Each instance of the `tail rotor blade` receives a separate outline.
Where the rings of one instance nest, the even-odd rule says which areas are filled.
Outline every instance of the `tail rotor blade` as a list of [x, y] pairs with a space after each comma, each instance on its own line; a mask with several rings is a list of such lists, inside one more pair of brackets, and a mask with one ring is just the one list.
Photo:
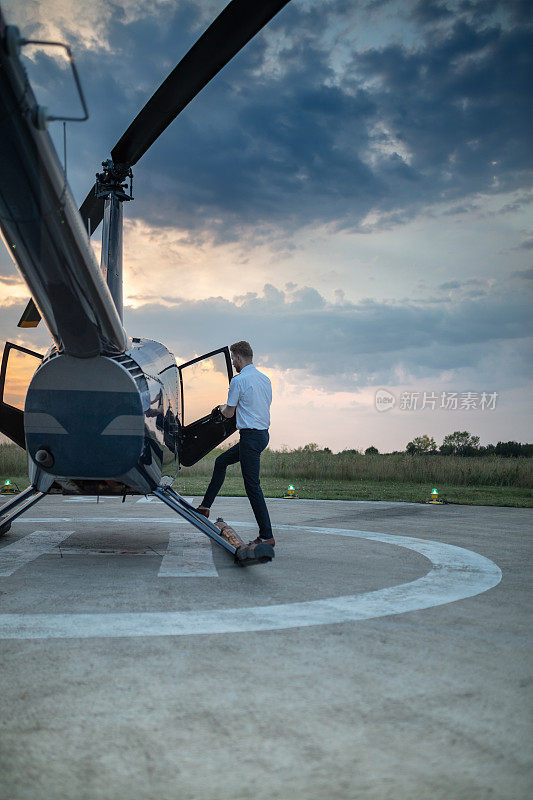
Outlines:
[[111, 153], [114, 164], [134, 165], [175, 118], [206, 85], [253, 37], [277, 13], [287, 4], [289, 0], [232, 0], [179, 63], [147, 103], [115, 146]]

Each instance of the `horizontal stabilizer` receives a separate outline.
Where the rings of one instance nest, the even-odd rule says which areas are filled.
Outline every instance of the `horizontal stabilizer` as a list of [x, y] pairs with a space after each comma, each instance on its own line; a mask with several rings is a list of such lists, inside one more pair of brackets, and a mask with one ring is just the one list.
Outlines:
[[33, 300], [31, 297], [16, 327], [25, 328], [32, 328], [37, 327], [41, 319], [41, 316]]
[[24, 412], [1, 401], [0, 406], [0, 432], [9, 438], [23, 449], [26, 449], [24, 426]]

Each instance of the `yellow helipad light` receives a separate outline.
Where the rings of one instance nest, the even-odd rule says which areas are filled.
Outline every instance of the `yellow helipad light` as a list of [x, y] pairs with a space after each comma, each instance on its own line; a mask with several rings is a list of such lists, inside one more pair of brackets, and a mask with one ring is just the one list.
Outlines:
[[12, 483], [10, 479], [6, 479], [3, 485], [1, 490], [1, 494], [15, 494], [17, 493], [17, 489], [15, 487]]

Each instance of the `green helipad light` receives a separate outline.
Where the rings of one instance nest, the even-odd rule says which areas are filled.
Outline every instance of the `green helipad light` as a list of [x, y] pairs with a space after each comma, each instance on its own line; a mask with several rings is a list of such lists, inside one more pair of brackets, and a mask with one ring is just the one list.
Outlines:
[[292, 484], [290, 485], [289, 485], [285, 494], [284, 493], [284, 498], [287, 499], [297, 499], [297, 495], [295, 489], [295, 488]]
[[11, 483], [10, 479], [8, 479], [6, 480], [4, 485], [6, 486], [10, 486], [11, 484]]

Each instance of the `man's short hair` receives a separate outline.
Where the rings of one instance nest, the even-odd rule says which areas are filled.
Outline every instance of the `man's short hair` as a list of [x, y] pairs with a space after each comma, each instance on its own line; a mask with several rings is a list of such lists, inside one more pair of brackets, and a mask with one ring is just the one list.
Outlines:
[[239, 355], [245, 358], [253, 359], [253, 351], [251, 345], [246, 341], [240, 341], [235, 343], [230, 346], [230, 351], [236, 355]]

